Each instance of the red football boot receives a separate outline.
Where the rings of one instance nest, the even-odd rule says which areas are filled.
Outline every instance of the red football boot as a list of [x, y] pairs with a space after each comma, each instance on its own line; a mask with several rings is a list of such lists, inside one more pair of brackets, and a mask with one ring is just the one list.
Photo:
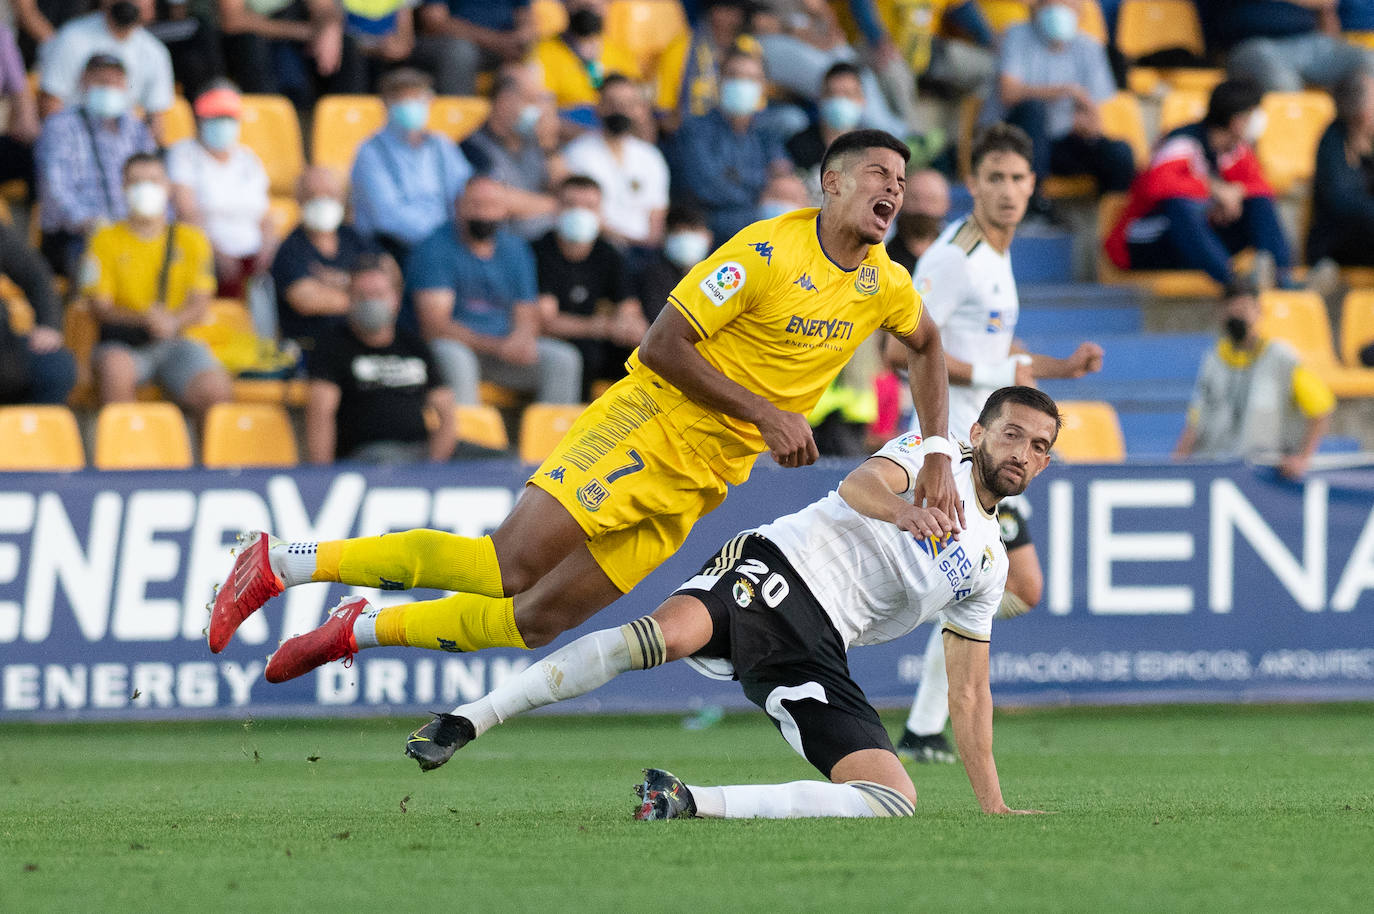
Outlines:
[[259, 531], [249, 531], [238, 535], [238, 542], [246, 545], [238, 553], [233, 567], [224, 584], [217, 588], [208, 629], [208, 643], [212, 653], [219, 653], [226, 647], [240, 624], [269, 600], [285, 591], [285, 582], [275, 574], [270, 564], [269, 549], [283, 541]]
[[325, 622], [313, 631], [289, 639], [282, 644], [268, 661], [265, 672], [266, 681], [278, 683], [296, 678], [326, 663], [341, 659], [350, 660], [357, 651], [352, 635], [353, 623], [360, 614], [371, 607], [365, 597], [345, 597], [331, 612]]

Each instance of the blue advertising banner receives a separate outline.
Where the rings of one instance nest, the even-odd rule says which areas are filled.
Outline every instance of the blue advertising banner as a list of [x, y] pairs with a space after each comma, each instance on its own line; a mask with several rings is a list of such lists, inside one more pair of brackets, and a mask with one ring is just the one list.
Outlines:
[[[529, 662], [533, 654], [516, 651], [451, 654], [399, 649], [376, 649], [288, 684], [270, 685], [262, 677], [266, 657], [282, 638], [313, 628], [347, 588], [320, 584], [294, 588], [247, 621], [223, 655], [210, 655], [203, 634], [212, 587], [226, 575], [233, 536], [243, 528], [263, 528], [290, 539], [330, 539], [425, 526], [476, 536], [494, 529], [520, 494], [528, 467], [497, 461], [400, 468], [304, 467], [289, 471], [33, 474], [0, 475], [0, 720], [311, 714], [421, 713], [474, 699]], [[1269, 469], [1220, 465], [1052, 467], [1030, 488], [1030, 525], [1046, 576], [1045, 598], [1033, 614], [997, 625], [991, 654], [994, 695], [999, 704], [1361, 699], [1374, 697], [1374, 469], [1318, 473], [1301, 485], [1283, 481]], [[649, 612], [735, 533], [801, 507], [835, 487], [848, 463], [782, 471], [764, 461], [718, 510], [700, 523], [682, 550], [634, 591], [559, 642]], [[564, 708], [568, 710], [688, 710], [708, 704], [744, 706], [739, 688], [676, 665], [626, 676]], [[877, 705], [904, 705], [918, 681], [927, 632], [919, 630], [904, 640], [851, 653], [853, 673]], [[363, 591], [382, 606], [434, 595]]]

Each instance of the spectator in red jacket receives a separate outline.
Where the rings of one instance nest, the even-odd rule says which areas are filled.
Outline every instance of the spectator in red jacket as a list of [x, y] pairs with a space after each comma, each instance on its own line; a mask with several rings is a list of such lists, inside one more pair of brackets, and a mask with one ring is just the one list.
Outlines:
[[1203, 121], [1173, 130], [1158, 143], [1148, 168], [1133, 181], [1127, 207], [1105, 243], [1107, 254], [1122, 269], [1201, 269], [1227, 287], [1234, 280], [1229, 257], [1249, 246], [1272, 257], [1280, 284], [1286, 284], [1292, 249], [1280, 223], [1272, 191], [1263, 176], [1253, 145], [1264, 128], [1260, 88], [1252, 82], [1229, 80], [1215, 87]]

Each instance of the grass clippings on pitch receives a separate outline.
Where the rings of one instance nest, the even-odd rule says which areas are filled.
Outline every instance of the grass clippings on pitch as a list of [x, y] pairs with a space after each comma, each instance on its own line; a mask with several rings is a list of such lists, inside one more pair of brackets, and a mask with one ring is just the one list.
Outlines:
[[350, 911], [839, 911], [1368, 911], [1374, 852], [1374, 708], [1368, 705], [1317, 706], [1094, 709], [998, 714], [996, 729], [999, 766], [1009, 803], [1058, 811], [1051, 817], [996, 818], [979, 815], [960, 766], [916, 766], [918, 815], [908, 820], [633, 822], [631, 786], [646, 763], [666, 767], [693, 783], [772, 782], [814, 777], [759, 714], [732, 715], [705, 732], [689, 732], [670, 717], [538, 717], [511, 723], [467, 747], [444, 769], [424, 775], [400, 754], [405, 735], [419, 720], [0, 726], [0, 911], [205, 912], [221, 910]]

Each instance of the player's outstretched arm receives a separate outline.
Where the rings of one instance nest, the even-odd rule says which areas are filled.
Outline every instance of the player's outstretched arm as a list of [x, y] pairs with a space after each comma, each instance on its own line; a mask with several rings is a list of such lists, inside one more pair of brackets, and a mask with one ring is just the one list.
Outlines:
[[749, 390], [722, 374], [697, 351], [696, 344], [702, 338], [682, 314], [670, 305], [663, 309], [650, 327], [639, 350], [639, 356], [644, 365], [675, 386], [698, 404], [756, 425], [775, 460], [783, 467], [805, 466], [814, 463], [819, 454], [806, 416], [781, 410], [766, 398]]
[[[927, 438], [948, 436], [948, 373], [938, 327], [928, 312], [923, 310], [916, 330], [908, 336], [899, 338], [907, 346], [909, 382], [922, 433]], [[914, 503], [936, 508], [957, 524], [954, 531], [961, 530], [964, 522], [963, 506], [956, 490], [952, 474], [950, 458], [944, 455], [932, 453], [927, 455], [915, 482]]]
[[988, 673], [989, 657], [989, 643], [965, 638], [946, 630], [943, 637], [949, 686], [949, 708], [958, 750], [977, 800], [983, 812], [991, 814], [1021, 814], [1042, 812], [1038, 810], [1015, 810], [1008, 807], [1003, 797], [992, 751], [992, 703]]
[[939, 539], [952, 529], [949, 518], [937, 508], [921, 508], [898, 494], [906, 490], [908, 483], [906, 470], [885, 457], [872, 457], [849, 473], [839, 486], [838, 493], [853, 509], [863, 515], [893, 524], [919, 538], [934, 537]]
[[1036, 353], [1031, 354], [1031, 369], [1035, 378], [1058, 379], [1072, 379], [1100, 371], [1103, 363], [1103, 351], [1100, 345], [1092, 342], [1082, 342], [1069, 358], [1058, 358]]

